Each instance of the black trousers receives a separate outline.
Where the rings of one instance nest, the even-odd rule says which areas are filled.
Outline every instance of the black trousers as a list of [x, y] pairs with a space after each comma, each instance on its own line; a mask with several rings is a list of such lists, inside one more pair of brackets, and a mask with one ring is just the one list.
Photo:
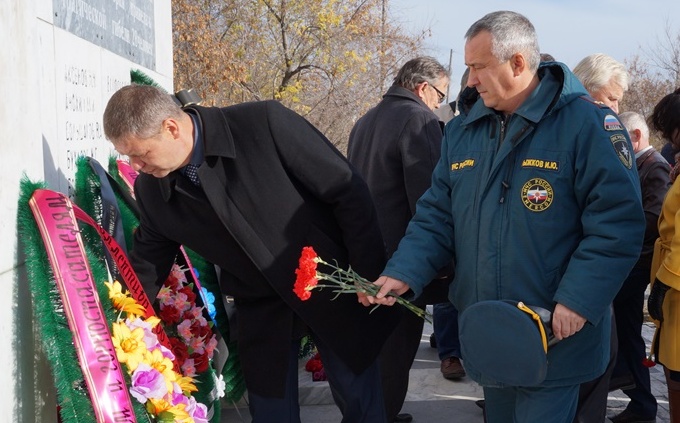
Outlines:
[[[341, 423], [386, 423], [386, 419], [380, 383], [380, 375], [377, 361], [359, 375], [352, 372], [348, 366], [316, 337], [312, 337], [319, 353], [327, 375], [332, 395], [343, 416]], [[291, 350], [286, 383], [286, 391], [283, 398], [263, 397], [249, 392], [249, 408], [253, 423], [300, 423], [300, 415], [298, 397], [298, 354], [300, 346], [300, 340], [291, 342]]]
[[622, 391], [631, 399], [627, 409], [637, 415], [651, 419], [657, 414], [657, 401], [651, 391], [650, 374], [648, 368], [643, 365], [643, 360], [646, 355], [646, 345], [641, 333], [644, 318], [643, 311], [645, 291], [649, 283], [650, 269], [636, 267], [631, 272], [614, 300], [614, 308], [618, 339], [618, 355], [612, 379], [631, 377], [636, 387]]
[[409, 372], [418, 350], [421, 340], [424, 323], [424, 319], [409, 311], [403, 311], [401, 320], [385, 343], [379, 357], [379, 361], [387, 421], [391, 423], [402, 408], [408, 390]]
[[[576, 415], [574, 419], [574, 423], [582, 423], [605, 422], [607, 401], [609, 389], [609, 384], [616, 362], [618, 344], [616, 326], [616, 320], [613, 315], [611, 321], [610, 359], [605, 372], [599, 377], [589, 382], [580, 384], [578, 403]], [[610, 306], [612, 314], [614, 308]]]

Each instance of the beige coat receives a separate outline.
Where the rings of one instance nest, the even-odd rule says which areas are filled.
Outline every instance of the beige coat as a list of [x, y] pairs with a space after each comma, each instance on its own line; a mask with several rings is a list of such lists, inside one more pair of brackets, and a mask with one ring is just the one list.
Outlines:
[[676, 180], [669, 190], [664, 201], [659, 219], [659, 237], [656, 241], [652, 264], [651, 279], [653, 285], [655, 278], [672, 288], [666, 294], [663, 305], [664, 323], [655, 322], [657, 329], [652, 347], [658, 361], [671, 370], [680, 371], [680, 231], [680, 190], [680, 181]]

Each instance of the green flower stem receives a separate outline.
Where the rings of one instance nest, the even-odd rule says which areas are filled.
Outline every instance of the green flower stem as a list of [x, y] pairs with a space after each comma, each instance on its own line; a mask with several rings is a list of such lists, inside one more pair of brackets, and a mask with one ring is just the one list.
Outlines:
[[[376, 296], [379, 291], [380, 287], [362, 277], [350, 268], [348, 270], [342, 269], [339, 266], [328, 263], [319, 258], [315, 258], [316, 262], [330, 267], [334, 271], [330, 274], [321, 273], [317, 269], [317, 278], [319, 281], [323, 280], [331, 282], [333, 284], [318, 284], [310, 288], [313, 289], [331, 288], [336, 295], [333, 299], [337, 298], [340, 294], [353, 293], [363, 293], [372, 296]], [[390, 292], [386, 295], [395, 297], [397, 303], [405, 307], [412, 312], [426, 321], [432, 324], [432, 316], [427, 311], [416, 306], [407, 300], [394, 293]], [[376, 305], [371, 311], [375, 310], [379, 305]]]

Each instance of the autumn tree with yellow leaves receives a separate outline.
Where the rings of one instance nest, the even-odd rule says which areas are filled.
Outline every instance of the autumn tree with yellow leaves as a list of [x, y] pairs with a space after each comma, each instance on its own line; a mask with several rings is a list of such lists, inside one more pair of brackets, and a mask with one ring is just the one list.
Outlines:
[[174, 76], [176, 88], [194, 88], [205, 100], [205, 104], [225, 105], [254, 100], [275, 99], [304, 116], [327, 136], [335, 145], [344, 150], [349, 133], [356, 119], [378, 102], [400, 66], [419, 52], [428, 33], [410, 34], [391, 17], [388, 0], [173, 0]]

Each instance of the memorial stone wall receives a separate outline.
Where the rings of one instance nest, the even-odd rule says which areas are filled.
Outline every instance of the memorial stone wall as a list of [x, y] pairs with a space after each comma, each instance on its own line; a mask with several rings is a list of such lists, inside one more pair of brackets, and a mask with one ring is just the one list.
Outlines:
[[114, 151], [104, 138], [101, 117], [107, 101], [117, 89], [130, 83], [130, 70], [138, 69], [172, 92], [172, 42], [171, 9], [170, 0], [5, 0], [0, 3], [0, 83], [0, 121], [2, 132], [0, 143], [0, 238], [0, 289], [4, 300], [0, 306], [0, 405], [0, 421], [34, 423], [56, 421], [56, 398], [49, 367], [45, 359], [33, 319], [24, 257], [17, 239], [16, 216], [20, 180], [24, 175], [33, 181], [44, 181], [49, 188], [68, 194], [72, 193], [77, 158], [81, 155], [91, 156], [105, 165]]

